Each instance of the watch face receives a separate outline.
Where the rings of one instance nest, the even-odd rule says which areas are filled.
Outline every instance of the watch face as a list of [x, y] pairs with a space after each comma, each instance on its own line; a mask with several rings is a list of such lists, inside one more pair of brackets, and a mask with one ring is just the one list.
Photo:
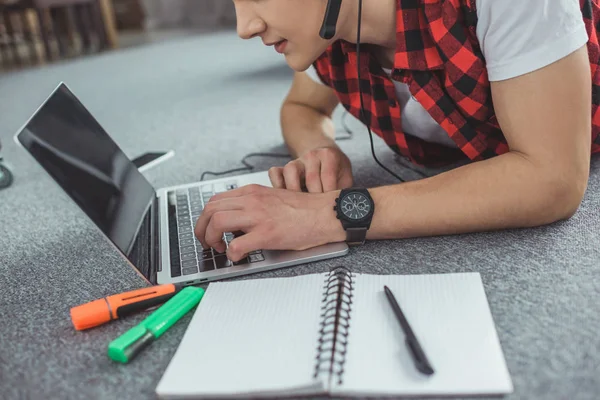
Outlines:
[[371, 209], [371, 203], [369, 199], [364, 194], [358, 193], [350, 193], [342, 199], [341, 204], [341, 210], [344, 215], [349, 219], [354, 220], [360, 220], [366, 217], [370, 213]]

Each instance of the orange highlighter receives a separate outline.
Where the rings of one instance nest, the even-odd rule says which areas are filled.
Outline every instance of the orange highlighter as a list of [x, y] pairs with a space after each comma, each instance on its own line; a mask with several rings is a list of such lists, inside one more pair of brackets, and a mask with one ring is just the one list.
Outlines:
[[165, 284], [132, 291], [110, 296], [74, 307], [70, 309], [71, 319], [75, 329], [79, 331], [92, 328], [117, 319], [163, 304], [177, 294], [185, 286], [172, 284]]

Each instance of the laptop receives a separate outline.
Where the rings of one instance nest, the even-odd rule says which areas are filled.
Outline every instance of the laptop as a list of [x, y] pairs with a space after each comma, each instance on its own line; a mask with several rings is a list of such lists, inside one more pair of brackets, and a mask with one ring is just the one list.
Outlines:
[[[348, 253], [347, 243], [333, 243], [302, 251], [279, 251], [267, 250], [255, 251], [234, 265], [226, 256], [213, 249], [204, 250], [194, 235], [194, 226], [205, 205], [213, 195], [250, 184], [271, 186], [267, 171], [170, 187], [155, 189], [68, 87], [62, 82], [51, 94], [15, 136], [15, 141], [27, 151], [71, 198], [145, 280], [152, 284], [175, 284], [192, 285], [343, 256]], [[227, 245], [235, 238], [234, 233], [225, 233], [223, 239]]]

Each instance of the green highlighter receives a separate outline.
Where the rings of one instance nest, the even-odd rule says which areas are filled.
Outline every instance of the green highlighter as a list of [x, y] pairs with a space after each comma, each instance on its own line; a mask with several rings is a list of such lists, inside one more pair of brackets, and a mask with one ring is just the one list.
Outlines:
[[183, 289], [139, 324], [122, 335], [110, 343], [108, 347], [108, 356], [114, 361], [122, 363], [127, 363], [133, 359], [145, 348], [157, 339], [183, 316], [193, 308], [198, 305], [204, 295], [205, 291], [203, 288], [190, 286]]

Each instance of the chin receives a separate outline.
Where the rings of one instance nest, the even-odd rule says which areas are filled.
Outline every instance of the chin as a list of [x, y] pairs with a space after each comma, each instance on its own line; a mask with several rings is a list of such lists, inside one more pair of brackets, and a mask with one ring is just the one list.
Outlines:
[[285, 55], [286, 61], [290, 68], [297, 72], [303, 72], [307, 70], [312, 64], [315, 60], [297, 53], [290, 53]]

